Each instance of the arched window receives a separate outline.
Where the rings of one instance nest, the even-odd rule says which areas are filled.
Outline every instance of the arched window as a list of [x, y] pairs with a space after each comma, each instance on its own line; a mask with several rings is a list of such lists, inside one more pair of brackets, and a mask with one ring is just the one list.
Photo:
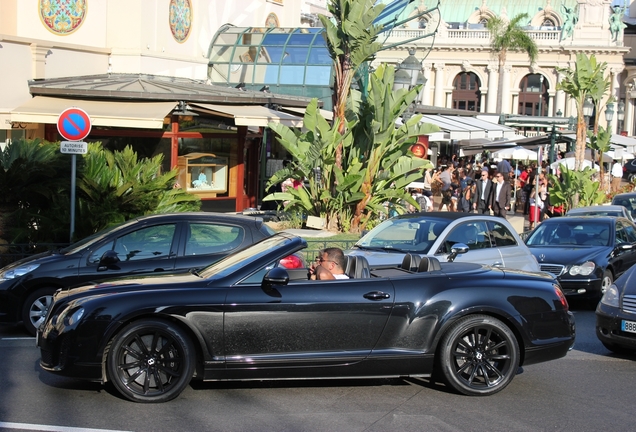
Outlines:
[[418, 21], [418, 28], [420, 29], [424, 29], [426, 28], [428, 24], [428, 20], [425, 18], [420, 18]]
[[540, 74], [528, 74], [521, 81], [519, 91], [519, 101], [518, 114], [532, 116], [548, 116], [548, 84], [546, 79]]
[[453, 108], [458, 109], [480, 112], [480, 104], [481, 94], [479, 89], [480, 87], [480, 82], [478, 77], [475, 73], [469, 72], [462, 72], [456, 76], [453, 85], [454, 89], [452, 95]]
[[544, 27], [556, 27], [555, 22], [550, 19], [545, 19], [542, 24], [541, 26]]

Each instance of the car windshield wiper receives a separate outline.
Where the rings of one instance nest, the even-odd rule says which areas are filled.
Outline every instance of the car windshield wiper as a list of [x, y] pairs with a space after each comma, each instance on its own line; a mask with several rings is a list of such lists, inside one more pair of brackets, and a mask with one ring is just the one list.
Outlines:
[[362, 250], [377, 251], [396, 252], [401, 253], [405, 253], [409, 252], [392, 246], [376, 247], [372, 247], [359, 245], [355, 245], [352, 247], [357, 248]]

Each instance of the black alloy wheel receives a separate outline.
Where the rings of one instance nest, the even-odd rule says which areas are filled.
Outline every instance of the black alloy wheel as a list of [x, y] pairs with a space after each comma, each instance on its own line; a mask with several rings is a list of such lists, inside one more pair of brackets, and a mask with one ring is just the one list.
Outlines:
[[188, 336], [177, 325], [159, 320], [144, 320], [129, 324], [113, 339], [107, 359], [108, 376], [117, 390], [130, 401], [150, 403], [165, 402], [174, 399], [187, 387], [194, 373], [195, 361], [195, 350]]
[[513, 333], [504, 323], [497, 319], [486, 315], [472, 315], [463, 318], [449, 328], [442, 339], [439, 348], [437, 364], [446, 383], [451, 387], [462, 394], [474, 396], [482, 396], [494, 394], [505, 388], [516, 375], [520, 360], [518, 343]]

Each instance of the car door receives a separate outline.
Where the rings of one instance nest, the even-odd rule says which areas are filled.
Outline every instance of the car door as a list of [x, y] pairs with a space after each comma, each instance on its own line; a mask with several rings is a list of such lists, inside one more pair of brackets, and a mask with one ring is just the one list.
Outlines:
[[[108, 278], [135, 273], [156, 272], [169, 272], [174, 270], [177, 246], [176, 236], [177, 230], [177, 222], [170, 222], [161, 224], [145, 225], [136, 229], [115, 233], [90, 252], [84, 264], [79, 271], [81, 282], [89, 280]], [[117, 263], [109, 265], [101, 265], [100, 260], [106, 251], [115, 251], [119, 259]]]
[[228, 293], [224, 323], [225, 352], [227, 367], [236, 369], [258, 367], [319, 366], [345, 364], [360, 361], [367, 357], [377, 342], [391, 313], [395, 298], [393, 285], [389, 280], [381, 278], [326, 281], [292, 281], [288, 284], [265, 287], [258, 283], [249, 282], [232, 287]]
[[500, 255], [499, 251], [493, 247], [486, 222], [472, 219], [467, 221], [462, 221], [451, 228], [446, 236], [440, 238], [441, 243], [434, 255], [441, 261], [447, 261], [448, 254], [450, 254], [452, 246], [457, 243], [465, 243], [469, 248], [469, 252], [458, 255], [455, 259], [456, 262], [470, 262], [483, 264], [493, 266], [503, 266], [503, 262]]
[[636, 263], [636, 230], [633, 225], [621, 220], [617, 220], [615, 234], [616, 234], [615, 243], [615, 249], [610, 260], [614, 268], [615, 273], [615, 277], [617, 277]]
[[534, 257], [526, 245], [517, 239], [517, 238], [503, 222], [487, 220], [488, 234], [494, 244], [495, 249], [499, 252], [502, 264], [505, 267], [516, 269], [521, 269], [531, 271], [539, 271], [539, 267]]
[[237, 224], [215, 222], [197, 221], [191, 221], [184, 224], [182, 236], [183, 240], [180, 246], [175, 268], [179, 270], [181, 269], [200, 268], [205, 267], [219, 260], [240, 247], [247, 245], [252, 243], [251, 233], [247, 231], [245, 227]]

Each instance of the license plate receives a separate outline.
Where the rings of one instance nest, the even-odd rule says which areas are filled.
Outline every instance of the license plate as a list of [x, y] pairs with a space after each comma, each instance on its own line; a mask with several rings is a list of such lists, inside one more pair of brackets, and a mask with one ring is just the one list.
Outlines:
[[627, 332], [636, 333], [636, 322], [630, 321], [622, 320], [621, 325], [621, 329], [622, 331]]

